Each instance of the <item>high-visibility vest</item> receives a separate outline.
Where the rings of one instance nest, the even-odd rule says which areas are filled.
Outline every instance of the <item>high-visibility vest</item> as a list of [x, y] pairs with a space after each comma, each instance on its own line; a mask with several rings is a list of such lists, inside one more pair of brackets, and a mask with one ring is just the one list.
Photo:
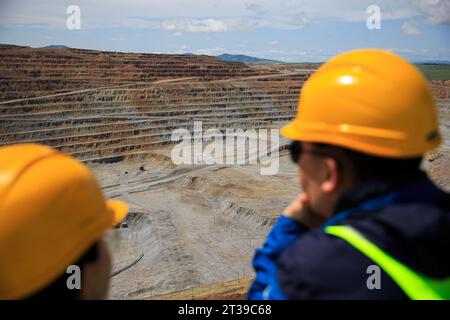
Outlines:
[[389, 255], [367, 239], [359, 232], [350, 226], [342, 225], [337, 225], [333, 226], [328, 226], [324, 228], [325, 233], [341, 238], [361, 252], [377, 264], [380, 268], [384, 270], [409, 298], [415, 300], [450, 300], [450, 278], [442, 279], [435, 279], [428, 277], [416, 272]]

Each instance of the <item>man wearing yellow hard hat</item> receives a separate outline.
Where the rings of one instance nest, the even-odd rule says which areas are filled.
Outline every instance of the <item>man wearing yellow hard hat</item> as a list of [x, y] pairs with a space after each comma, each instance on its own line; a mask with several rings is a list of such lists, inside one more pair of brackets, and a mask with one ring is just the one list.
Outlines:
[[256, 278], [248, 293], [249, 299], [450, 299], [450, 196], [434, 185], [420, 168], [422, 157], [426, 152], [439, 146], [441, 142], [433, 97], [423, 76], [414, 66], [395, 54], [381, 50], [367, 49], [344, 53], [332, 59], [320, 67], [303, 86], [295, 119], [281, 129], [281, 134], [293, 140], [290, 150], [292, 158], [299, 168], [299, 178], [303, 191], [284, 211], [262, 247], [256, 251], [253, 263], [256, 273]]
[[[45, 146], [32, 144], [20, 144], [0, 148], [0, 299], [41, 299], [50, 298], [65, 299], [101, 299], [106, 297], [109, 284], [110, 268], [110, 258], [107, 246], [102, 237], [105, 231], [122, 220], [127, 214], [127, 205], [117, 200], [105, 200], [99, 186], [88, 168], [73, 158]], [[81, 272], [81, 286], [70, 286], [68, 279], [71, 274], [70, 266], [77, 266]]]

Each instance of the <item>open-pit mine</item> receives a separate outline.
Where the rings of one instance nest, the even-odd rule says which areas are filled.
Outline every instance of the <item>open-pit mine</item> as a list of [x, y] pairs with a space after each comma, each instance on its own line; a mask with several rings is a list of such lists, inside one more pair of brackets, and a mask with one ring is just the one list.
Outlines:
[[[280, 139], [278, 149], [267, 151], [279, 153], [279, 169], [276, 175], [261, 175], [261, 163], [178, 164], [172, 163], [171, 152], [175, 144], [171, 134], [177, 129], [185, 129], [194, 134], [194, 121], [201, 121], [203, 130], [214, 129], [224, 132], [229, 128], [277, 130], [295, 115], [299, 93], [303, 83], [318, 66], [313, 64], [259, 64], [228, 63], [209, 56], [138, 54], [72, 49], [41, 49], [3, 45], [0, 49], [0, 145], [19, 143], [42, 143], [74, 156], [88, 165], [93, 170], [107, 197], [124, 199], [129, 204], [130, 213], [126, 221], [107, 235], [113, 256], [110, 297], [115, 299], [242, 298], [252, 276], [251, 260], [255, 249], [260, 246], [280, 212], [299, 191], [296, 167], [290, 162], [285, 149], [287, 141]], [[427, 155], [423, 165], [442, 188], [450, 190], [450, 81], [430, 81], [439, 109], [441, 128], [445, 141], [440, 149]]]

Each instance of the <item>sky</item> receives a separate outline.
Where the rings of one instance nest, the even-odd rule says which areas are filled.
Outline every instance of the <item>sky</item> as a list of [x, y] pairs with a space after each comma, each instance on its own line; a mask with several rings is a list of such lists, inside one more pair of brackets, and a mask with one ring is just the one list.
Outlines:
[[[192, 0], [188, 1], [178, 0], [69, 0], [0, 0], [0, 43], [40, 47], [52, 44], [80, 48], [112, 51], [154, 53], [186, 53], [216, 55], [224, 53], [241, 54], [289, 62], [320, 62], [344, 51], [360, 48], [382, 48], [394, 51], [412, 61], [450, 61], [450, 0], [277, 0]], [[73, 4], [79, 8], [79, 17], [75, 12], [67, 9]], [[373, 11], [373, 6], [379, 11], [380, 23], [376, 24], [377, 11]], [[73, 28], [73, 21], [80, 21], [79, 28]], [[368, 28], [368, 18], [370, 25], [380, 28]]]

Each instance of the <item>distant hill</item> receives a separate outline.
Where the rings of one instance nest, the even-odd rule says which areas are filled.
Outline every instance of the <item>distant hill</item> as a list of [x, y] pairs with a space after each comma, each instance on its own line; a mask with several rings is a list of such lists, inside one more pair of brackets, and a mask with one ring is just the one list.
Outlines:
[[7, 48], [31, 48], [28, 46], [22, 46], [11, 44], [6, 44], [0, 43], [0, 47]]
[[272, 60], [254, 57], [250, 56], [242, 55], [222, 54], [216, 57], [222, 61], [231, 62], [235, 62], [254, 63], [283, 63], [280, 61]]
[[413, 60], [412, 63], [417, 64], [429, 65], [444, 64], [450, 64], [450, 60], [426, 60], [420, 61], [422, 60], [416, 60], [418, 61]]
[[40, 48], [51, 49], [69, 49], [70, 47], [63, 45], [49, 45], [47, 46], [42, 47]]

